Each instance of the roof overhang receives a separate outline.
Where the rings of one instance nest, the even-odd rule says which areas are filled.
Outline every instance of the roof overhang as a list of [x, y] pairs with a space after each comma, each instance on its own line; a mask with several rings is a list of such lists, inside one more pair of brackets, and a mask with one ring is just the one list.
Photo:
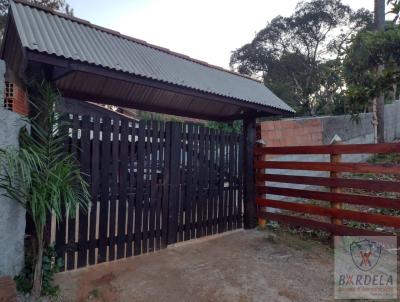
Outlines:
[[[275, 115], [293, 115], [294, 111], [270, 91], [261, 83], [242, 76], [164, 49], [88, 24], [78, 19], [38, 8], [22, 1], [10, 1], [13, 8], [8, 15], [1, 53], [1, 58], [5, 60], [10, 74], [28, 83], [32, 77], [44, 75], [48, 80], [53, 82], [63, 96], [75, 100], [87, 101], [167, 114], [216, 121], [230, 121], [252, 117], [263, 117]], [[101, 56], [92, 58], [90, 54], [97, 51], [91, 43], [79, 35], [81, 29], [87, 30], [99, 40], [105, 39], [111, 43], [128, 43], [132, 49], [132, 53], [120, 51], [119, 58], [125, 69], [105, 63], [105, 59], [114, 60], [110, 48]], [[60, 34], [54, 28], [58, 26], [69, 31], [68, 36]], [[73, 51], [72, 55], [63, 52], [61, 48], [70, 42], [69, 50]], [[53, 26], [43, 26], [51, 21]], [[140, 69], [145, 62], [147, 69]], [[141, 55], [133, 60], [132, 55]], [[29, 14], [30, 18], [24, 18], [25, 14]], [[109, 44], [103, 42], [104, 48]], [[35, 47], [40, 46], [41, 52]], [[156, 51], [156, 58], [152, 57]], [[180, 66], [174, 66], [173, 62]]]
[[77, 100], [88, 101], [125, 107], [141, 110], [180, 116], [225, 122], [251, 117], [263, 117], [275, 115], [288, 115], [294, 113], [266, 106], [204, 92], [138, 76], [85, 63], [29, 50], [25, 50], [25, 56], [27, 61], [24, 65], [29, 72], [25, 74], [38, 73], [41, 66], [50, 71], [48, 75], [49, 79], [55, 83], [62, 96]]

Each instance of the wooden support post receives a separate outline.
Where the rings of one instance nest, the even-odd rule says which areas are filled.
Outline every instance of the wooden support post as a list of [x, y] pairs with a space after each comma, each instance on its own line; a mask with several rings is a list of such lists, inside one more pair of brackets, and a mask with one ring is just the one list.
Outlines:
[[[341, 154], [330, 154], [330, 162], [333, 163], [337, 163], [341, 162]], [[331, 202], [331, 208], [338, 209], [342, 209], [343, 207], [343, 203], [341, 202]], [[334, 224], [338, 225], [342, 225], [343, 223], [342, 219], [338, 218], [332, 217], [331, 222]], [[335, 172], [331, 171], [330, 174], [330, 178], [339, 178], [340, 176], [340, 172]], [[340, 193], [342, 188], [338, 187], [332, 187], [331, 186], [330, 191], [334, 193]], [[340, 139], [335, 139], [335, 137], [331, 144], [335, 145], [340, 144], [342, 143]]]
[[[256, 146], [259, 147], [266, 147], [266, 143], [262, 140], [261, 129], [261, 124], [257, 122], [256, 127]], [[258, 215], [259, 211], [263, 208], [256, 206], [256, 211], [258, 218], [258, 226], [262, 228], [265, 228], [266, 224], [266, 218], [262, 218]], [[262, 181], [257, 181], [255, 186], [264, 186], [266, 182]], [[263, 160], [265, 156], [258, 155], [254, 158], [257, 160]], [[256, 196], [259, 198], [262, 198], [264, 194], [261, 194], [256, 192]]]
[[256, 209], [255, 198], [256, 190], [254, 172], [254, 149], [256, 138], [256, 120], [254, 117], [244, 118], [243, 124], [244, 140], [244, 162], [243, 160], [244, 167], [243, 172], [244, 170], [244, 228], [247, 229], [256, 228]]

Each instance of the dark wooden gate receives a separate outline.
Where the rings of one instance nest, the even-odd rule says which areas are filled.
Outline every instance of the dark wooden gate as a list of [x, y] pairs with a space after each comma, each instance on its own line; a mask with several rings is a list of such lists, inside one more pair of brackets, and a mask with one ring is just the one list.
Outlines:
[[241, 135], [224, 132], [189, 123], [150, 121], [135, 122], [124, 118], [80, 116], [71, 114], [70, 140], [66, 144], [69, 151], [74, 153], [81, 164], [81, 168], [90, 186], [92, 202], [88, 212], [78, 209], [74, 218], [68, 216], [56, 226], [47, 226], [51, 231], [50, 240], [55, 243], [58, 256], [65, 260], [65, 269], [69, 270], [161, 249], [169, 244], [227, 231], [242, 227], [243, 188], [242, 173], [243, 143]]

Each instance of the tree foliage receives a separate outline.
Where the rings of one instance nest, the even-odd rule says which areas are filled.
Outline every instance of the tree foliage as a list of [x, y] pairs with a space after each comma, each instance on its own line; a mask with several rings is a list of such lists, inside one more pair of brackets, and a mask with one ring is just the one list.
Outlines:
[[[344, 76], [348, 86], [349, 103], [352, 113], [356, 115], [360, 112], [365, 111], [371, 105], [371, 101], [381, 93], [386, 93], [394, 89], [400, 80], [400, 30], [399, 26], [395, 24], [391, 24], [383, 31], [376, 32], [370, 31], [359, 33], [354, 39], [352, 44], [347, 50], [347, 54], [344, 63]], [[379, 66], [384, 66], [383, 72], [377, 72]]]
[[387, 0], [387, 4], [391, 7], [388, 13], [389, 14], [394, 15], [393, 20], [393, 24], [397, 24], [399, 20], [400, 16], [400, 0]]
[[[60, 11], [70, 15], [73, 15], [73, 9], [67, 4], [65, 0], [26, 0], [29, 2], [33, 4], [40, 5], [49, 9], [56, 11]], [[0, 32], [2, 37], [5, 27], [5, 25], [7, 17], [9, 5], [10, 0], [0, 0]]]
[[242, 127], [243, 129], [242, 122], [243, 121], [238, 120], [231, 123], [216, 122], [214, 121], [208, 121], [206, 125], [209, 128], [218, 130], [223, 131], [227, 133], [242, 133]]
[[26, 129], [21, 130], [19, 150], [12, 148], [0, 149], [0, 189], [4, 189], [5, 195], [18, 202], [25, 207], [35, 226], [37, 245], [35, 261], [36, 265], [33, 286], [33, 291], [37, 299], [41, 289], [43, 245], [43, 232], [48, 214], [54, 214], [58, 222], [63, 218], [63, 207], [70, 215], [74, 215], [76, 206], [80, 206], [85, 210], [90, 200], [87, 184], [82, 177], [78, 164], [73, 155], [68, 153], [65, 149], [64, 143], [68, 138], [68, 131], [60, 131], [68, 126], [62, 117], [55, 110], [55, 104], [58, 99], [58, 95], [49, 84], [43, 83], [37, 86], [38, 97], [30, 96], [38, 114], [27, 121], [33, 135], [29, 135]]
[[230, 63], [231, 67], [244, 74], [261, 76], [268, 87], [276, 94], [295, 108], [299, 114], [306, 114], [329, 113], [337, 102], [342, 103], [343, 82], [340, 74], [343, 51], [348, 44], [352, 35], [372, 23], [372, 16], [369, 11], [362, 9], [354, 11], [347, 5], [342, 4], [341, 0], [312, 0], [300, 2], [292, 15], [288, 17], [278, 16], [268, 23], [266, 27], [257, 33], [253, 41], [236, 50], [232, 54]]

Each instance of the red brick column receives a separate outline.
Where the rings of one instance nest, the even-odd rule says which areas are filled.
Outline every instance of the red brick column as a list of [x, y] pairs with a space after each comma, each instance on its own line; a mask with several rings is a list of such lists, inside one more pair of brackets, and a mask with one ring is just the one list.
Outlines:
[[28, 116], [29, 114], [29, 104], [27, 94], [25, 90], [17, 85], [13, 83], [9, 82], [6, 81], [5, 86], [4, 107], [7, 109], [17, 113], [24, 116]]

